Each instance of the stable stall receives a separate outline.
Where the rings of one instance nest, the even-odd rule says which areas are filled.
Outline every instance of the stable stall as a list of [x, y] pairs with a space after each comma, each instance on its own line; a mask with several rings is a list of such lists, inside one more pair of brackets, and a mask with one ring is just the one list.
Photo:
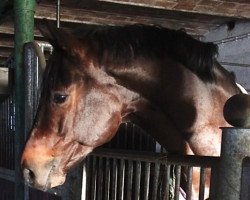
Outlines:
[[[5, 0], [0, 6], [0, 96], [1, 103], [0, 108], [0, 199], [6, 200], [35, 199], [60, 199], [64, 200], [124, 199], [151, 199], [192, 199], [192, 174], [194, 166], [200, 168], [200, 182], [199, 199], [204, 199], [205, 193], [205, 169], [211, 168], [212, 172], [210, 195], [211, 199], [249, 199], [249, 152], [239, 151], [242, 158], [236, 162], [244, 162], [243, 167], [239, 164], [237, 176], [241, 176], [233, 187], [237, 189], [228, 195], [227, 191], [230, 186], [226, 184], [221, 171], [226, 165], [217, 157], [177, 156], [169, 155], [164, 148], [140, 128], [130, 123], [125, 123], [119, 128], [118, 133], [112, 140], [101, 149], [94, 152], [69, 174], [64, 185], [46, 192], [39, 191], [24, 185], [20, 169], [20, 158], [22, 150], [37, 109], [44, 65], [52, 51], [52, 47], [42, 36], [36, 25], [43, 25], [43, 18], [53, 21], [57, 26], [69, 30], [89, 24], [100, 25], [119, 25], [136, 24], [157, 25], [173, 29], [183, 29], [195, 38], [202, 41], [216, 43], [218, 47], [218, 60], [221, 65], [234, 74], [236, 81], [250, 92], [250, 34], [250, 2], [242, 0], [195, 1], [191, 0], [180, 1], [166, 0], [148, 1], [126, 0], [88, 0], [56, 1], [42, 0], [37, 2], [28, 0]], [[181, 185], [181, 171], [184, 167], [187, 172], [188, 180], [184, 189]], [[249, 129], [239, 129], [247, 142], [249, 137]], [[232, 132], [226, 128], [225, 132]], [[222, 147], [227, 150], [227, 145]], [[225, 189], [220, 185], [226, 185]], [[233, 129], [232, 134], [237, 130]], [[216, 196], [220, 192], [220, 197]], [[37, 44], [33, 43], [34, 39]]]

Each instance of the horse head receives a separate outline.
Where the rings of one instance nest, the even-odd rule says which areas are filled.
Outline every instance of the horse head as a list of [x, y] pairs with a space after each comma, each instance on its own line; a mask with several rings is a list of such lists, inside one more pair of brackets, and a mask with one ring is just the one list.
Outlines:
[[39, 106], [33, 127], [31, 131], [21, 158], [21, 164], [25, 181], [32, 186], [42, 190], [46, 190], [59, 185], [63, 184], [68, 170], [74, 165], [81, 160], [95, 148], [110, 140], [116, 132], [121, 122], [125, 106], [123, 97], [117, 91], [117, 87], [114, 79], [101, 70], [100, 67], [95, 65], [95, 60], [91, 59], [91, 49], [86, 48], [87, 41], [83, 41], [77, 38], [71, 33], [55, 28], [50, 24], [40, 30], [53, 46], [54, 50], [49, 60], [45, 72], [44, 81]]

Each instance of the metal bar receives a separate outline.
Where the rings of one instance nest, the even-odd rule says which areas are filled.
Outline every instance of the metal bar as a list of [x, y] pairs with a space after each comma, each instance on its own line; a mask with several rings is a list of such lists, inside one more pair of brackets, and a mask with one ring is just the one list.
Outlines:
[[58, 28], [60, 27], [60, 0], [57, 0], [56, 13], [57, 29]]
[[105, 167], [105, 183], [104, 188], [105, 186], [104, 191], [104, 198], [105, 200], [109, 200], [110, 194], [110, 159], [108, 158], [106, 158]]
[[[4, 146], [3, 151], [3, 157], [4, 155], [3, 159], [4, 161], [3, 163], [3, 167], [6, 167], [7, 169], [7, 162], [6, 160], [8, 155], [7, 154], [7, 150], [8, 146], [7, 142], [8, 132], [8, 121], [6, 118], [6, 123], [4, 129], [4, 134], [5, 132], [3, 139], [4, 139], [3, 143], [4, 141], [3, 145], [4, 143], [3, 148]], [[7, 116], [7, 109], [6, 111], [7, 105], [7, 101], [6, 104], [4, 108], [3, 107], [4, 113], [4, 115]]]
[[186, 195], [186, 200], [191, 200], [192, 192], [192, 181], [193, 171], [193, 167], [189, 166], [187, 169], [187, 180]]
[[87, 160], [83, 161], [82, 172], [82, 181], [81, 196], [81, 200], [86, 200], [86, 198], [87, 190], [86, 192], [87, 186], [87, 176], [86, 172], [87, 168], [86, 169], [87, 165], [87, 161], [85, 161]]
[[145, 172], [144, 187], [143, 185], [144, 189], [144, 196], [143, 194], [144, 198], [142, 199], [147, 200], [148, 200], [149, 194], [149, 189], [150, 173], [150, 164], [151, 163], [147, 162], [145, 164]]
[[4, 102], [3, 113], [5, 117], [4, 117], [5, 119], [3, 129], [3, 139], [2, 137], [3, 143], [2, 147], [3, 149], [3, 153], [2, 151], [3, 156], [3, 160], [2, 167], [7, 167], [5, 168], [11, 169], [11, 160], [15, 159], [13, 158], [15, 157], [11, 157], [10, 152], [11, 147], [9, 139], [11, 137], [10, 133], [11, 134], [8, 128], [9, 126], [9, 112], [8, 114], [9, 109], [8, 108], [9, 104], [8, 100]]
[[93, 155], [101, 157], [107, 157], [120, 159], [137, 161], [146, 162], [158, 162], [162, 164], [169, 164], [186, 166], [201, 167], [208, 167], [217, 166], [221, 158], [217, 157], [207, 156], [202, 156], [184, 155], [186, 156], [178, 155], [170, 155], [166, 153], [143, 152], [127, 151], [129, 150], [124, 151], [108, 149], [98, 149], [91, 153]]
[[157, 195], [158, 185], [159, 175], [160, 169], [160, 165], [157, 161], [154, 166], [153, 182], [152, 192], [151, 195], [151, 199], [153, 200], [157, 200]]
[[164, 198], [162, 199], [167, 200], [169, 200], [170, 190], [170, 167], [171, 169], [170, 165], [165, 164], [164, 167], [165, 171], [164, 169], [165, 172], [164, 175], [164, 183], [163, 187], [164, 189], [163, 194], [164, 192]]
[[233, 42], [247, 38], [248, 38], [250, 37], [250, 33], [246, 33], [241, 35], [225, 38], [227, 39], [223, 39], [218, 41], [214, 41], [215, 44], [219, 45], [224, 44], [229, 42]]
[[[2, 133], [1, 138], [1, 146], [3, 149], [0, 153], [2, 156], [1, 162], [2, 161], [1, 163], [1, 167], [4, 167], [4, 158], [5, 160], [4, 153], [4, 144], [5, 140], [4, 142], [5, 136], [4, 132], [5, 134], [5, 125], [6, 127], [5, 122], [3, 125], [2, 123], [1, 129]], [[2, 110], [1, 114], [4, 116], [6, 116], [4, 111], [4, 107], [6, 103], [5, 101], [2, 105], [2, 107], [1, 112]]]
[[14, 15], [15, 21], [14, 25], [15, 29], [15, 52], [14, 57], [15, 55], [15, 124], [16, 128], [15, 141], [15, 199], [17, 200], [28, 199], [25, 197], [24, 184], [23, 184], [19, 161], [20, 161], [21, 153], [24, 144], [25, 128], [25, 120], [24, 116], [25, 110], [24, 105], [25, 101], [24, 96], [24, 72], [22, 63], [23, 53], [23, 44], [34, 40], [34, 22], [35, 0], [14, 0]]
[[125, 160], [123, 159], [120, 160], [119, 176], [119, 180], [118, 195], [119, 193], [118, 197], [118, 200], [123, 200], [124, 198], [124, 186], [125, 170]]
[[[177, 163], [181, 163], [185, 166], [190, 166], [187, 171], [188, 177], [187, 195], [187, 199], [191, 199], [191, 189], [192, 175], [192, 166], [198, 166], [200, 165], [216, 167], [219, 159], [213, 157], [189, 156], [177, 156], [173, 157], [166, 154], [153, 153], [149, 153], [127, 152], [114, 150], [102, 150], [100, 151], [95, 151], [92, 155], [98, 156], [102, 158], [113, 158], [114, 160], [112, 168], [112, 176], [111, 185], [110, 196], [112, 200], [120, 199], [123, 200], [124, 198], [129, 199], [130, 197], [135, 199], [142, 198], [140, 195], [142, 194], [145, 200], [149, 199], [150, 194], [151, 199], [158, 198], [157, 193], [157, 185], [155, 184], [159, 182], [159, 175], [152, 176], [154, 180], [150, 181], [150, 172], [151, 164], [148, 162], [150, 161], [154, 163], [164, 164], [166, 171], [165, 177], [166, 183], [164, 187], [164, 200], [169, 199], [169, 186], [170, 164]], [[143, 170], [143, 192], [140, 191], [140, 189], [133, 189], [133, 197], [129, 195], [131, 194], [130, 190], [132, 183], [129, 177], [131, 177], [130, 168], [132, 167], [126, 167], [125, 160], [128, 160], [128, 163], [132, 163], [134, 160], [138, 163], [145, 162], [145, 163], [142, 169], [145, 169], [145, 174]], [[181, 165], [176, 167], [177, 172], [176, 174], [175, 195], [175, 199], [179, 198], [180, 177], [181, 171]], [[136, 181], [140, 183], [140, 177], [136, 175], [134, 177]], [[119, 163], [119, 167], [117, 170], [117, 159], [121, 159], [121, 162]], [[149, 191], [149, 186], [151, 187], [152, 183], [153, 189]], [[123, 180], [126, 176], [127, 181]], [[139, 170], [141, 174], [141, 165]], [[124, 187], [126, 191], [124, 194]], [[183, 159], [185, 161], [182, 163]], [[119, 176], [117, 178], [118, 172]], [[105, 193], [105, 198], [107, 195]], [[97, 187], [97, 185], [94, 186]]]
[[[2, 167], [6, 167], [5, 162], [6, 157], [5, 154], [5, 147], [6, 149], [5, 144], [6, 146], [5, 142], [5, 139], [7, 131], [7, 127], [8, 125], [6, 121], [5, 122], [5, 123], [2, 128], [2, 144], [3, 150], [1, 154], [2, 154], [3, 163], [2, 161], [1, 165], [2, 163]], [[8, 117], [6, 114], [5, 110], [5, 106], [7, 106], [7, 102], [4, 102], [3, 110], [1, 111], [3, 111], [3, 115]]]
[[131, 200], [132, 198], [132, 185], [133, 181], [132, 183], [133, 179], [133, 161], [128, 161], [128, 165], [127, 169], [128, 167], [127, 171], [128, 169], [127, 173], [126, 186], [126, 200]]
[[181, 166], [174, 166], [176, 167], [175, 182], [175, 191], [174, 195], [175, 194], [174, 198], [175, 200], [179, 200], [180, 185], [181, 171]]
[[96, 198], [96, 186], [97, 188], [96, 184], [97, 180], [96, 181], [97, 177], [97, 172], [96, 161], [96, 157], [93, 157], [92, 166], [93, 164], [92, 169], [92, 174], [91, 189], [91, 200], [95, 200]]
[[218, 62], [222, 65], [229, 66], [242, 67], [244, 67], [245, 68], [250, 66], [250, 64], [235, 63], [229, 62], [219, 61], [221, 62]]
[[25, 118], [26, 122], [24, 126], [25, 128], [25, 139], [27, 136], [27, 134], [30, 129], [32, 125], [35, 107], [34, 104], [34, 100], [35, 96], [34, 94], [37, 89], [34, 84], [34, 74], [37, 73], [35, 66], [36, 66], [36, 55], [33, 44], [31, 41], [30, 43], [26, 43], [24, 46], [24, 66], [25, 64], [24, 75], [25, 86], [24, 90], [25, 104]]
[[99, 161], [98, 164], [98, 171], [97, 184], [98, 188], [97, 186], [97, 198], [98, 200], [102, 200], [103, 184], [103, 158], [99, 158], [98, 161]]
[[[15, 134], [15, 129], [16, 129], [14, 121], [15, 121], [15, 102], [13, 94], [10, 97], [9, 101], [11, 104], [11, 116], [10, 114], [11, 120], [10, 118], [11, 124], [11, 131], [13, 140], [12, 143], [12, 154], [13, 156], [11, 157], [15, 157], [15, 136], [14, 132]], [[12, 163], [12, 169], [16, 168], [15, 167], [15, 161], [13, 158]]]
[[113, 159], [112, 175], [112, 181], [111, 194], [111, 198], [112, 200], [116, 200], [117, 198], [117, 182], [118, 182], [117, 178], [118, 174], [117, 163], [117, 159]]
[[205, 185], [205, 168], [201, 167], [200, 170], [200, 177], [199, 192], [199, 200], [204, 200]]
[[135, 189], [134, 196], [134, 200], [139, 200], [140, 198], [140, 191], [141, 175], [141, 162], [137, 161], [136, 160], [135, 169]]
[[[3, 131], [4, 123], [3, 125], [4, 119], [3, 108], [3, 104], [0, 104], [0, 115], [3, 117], [2, 122], [1, 124], [0, 122], [0, 146], [3, 147], [3, 135], [4, 129]], [[0, 151], [0, 167], [2, 167], [3, 161], [3, 151]]]
[[91, 184], [90, 184], [92, 180], [91, 177], [92, 179], [91, 174], [91, 168], [92, 170], [91, 163], [91, 156], [88, 156], [86, 159], [86, 183], [89, 183], [87, 184], [86, 185], [86, 194], [85, 198], [82, 198], [82, 200], [86, 200], [91, 199]]
[[9, 121], [10, 117], [9, 119], [10, 113], [10, 105], [9, 101], [7, 101], [6, 112], [7, 117], [6, 118], [7, 122], [6, 125], [8, 126], [5, 131], [6, 131], [6, 135], [8, 139], [7, 140], [7, 147], [8, 151], [7, 156], [8, 163], [7, 164], [9, 169], [11, 169], [11, 163], [13, 159], [12, 155], [11, 154], [12, 145], [11, 140], [11, 136], [12, 134], [10, 128], [9, 130], [10, 119]]

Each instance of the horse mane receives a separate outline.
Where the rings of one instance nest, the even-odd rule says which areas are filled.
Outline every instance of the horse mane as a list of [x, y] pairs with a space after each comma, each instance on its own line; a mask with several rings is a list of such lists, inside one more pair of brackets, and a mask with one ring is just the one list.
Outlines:
[[[119, 64], [128, 64], [133, 59], [139, 56], [161, 58], [169, 57], [179, 62], [189, 69], [199, 77], [205, 81], [212, 81], [214, 78], [213, 68], [216, 54], [217, 55], [218, 50], [216, 45], [210, 42], [206, 43], [195, 39], [191, 36], [187, 34], [182, 30], [173, 30], [157, 26], [134, 25], [120, 26], [102, 26], [89, 25], [77, 30], [76, 34], [81, 38], [89, 43], [89, 47], [97, 54], [100, 63], [104, 63], [108, 60], [114, 62], [119, 62]], [[106, 52], [105, 56], [103, 52]]]

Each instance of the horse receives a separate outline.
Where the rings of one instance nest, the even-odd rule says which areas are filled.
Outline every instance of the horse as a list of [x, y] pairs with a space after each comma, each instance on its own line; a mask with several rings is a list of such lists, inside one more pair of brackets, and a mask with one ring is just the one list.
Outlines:
[[[24, 179], [29, 185], [44, 191], [64, 183], [67, 172], [96, 148], [110, 141], [113, 137], [121, 123], [129, 121], [139, 126], [152, 136], [171, 153], [186, 155], [219, 156], [221, 143], [221, 131], [219, 127], [230, 126], [223, 117], [223, 107], [228, 98], [240, 92], [232, 75], [221, 66], [216, 60], [217, 48], [216, 44], [202, 42], [187, 34], [182, 30], [173, 30], [157, 26], [140, 24], [120, 26], [99, 26], [87, 25], [74, 32], [58, 28], [47, 22], [40, 30], [44, 37], [52, 44], [54, 49], [45, 70], [41, 96], [36, 116], [31, 130], [22, 154], [21, 165]], [[199, 188], [199, 171], [193, 170], [193, 199]], [[210, 171], [206, 171], [206, 191], [208, 191]]]

